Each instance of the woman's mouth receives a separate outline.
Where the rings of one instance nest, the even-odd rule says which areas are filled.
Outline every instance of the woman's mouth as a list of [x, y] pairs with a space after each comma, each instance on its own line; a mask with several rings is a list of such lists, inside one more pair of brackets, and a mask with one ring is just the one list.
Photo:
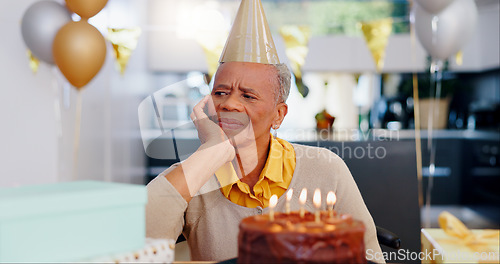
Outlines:
[[219, 126], [224, 130], [239, 130], [243, 128], [244, 126], [244, 124], [240, 121], [236, 119], [228, 118], [220, 118], [219, 121]]

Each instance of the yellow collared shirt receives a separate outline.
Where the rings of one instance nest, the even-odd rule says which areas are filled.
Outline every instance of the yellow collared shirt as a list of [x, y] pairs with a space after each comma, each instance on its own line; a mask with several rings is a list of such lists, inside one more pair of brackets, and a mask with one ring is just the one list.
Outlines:
[[[215, 173], [221, 184], [221, 191], [226, 198], [236, 204], [250, 208], [254, 208], [258, 206], [264, 208], [268, 206], [271, 197], [274, 193], [279, 197], [286, 191], [291, 181], [296, 164], [295, 153], [292, 145], [283, 139], [271, 137], [270, 149], [266, 163], [259, 177], [259, 179], [253, 188], [253, 195], [250, 191], [249, 185], [239, 180], [231, 163], [227, 166], [224, 166]], [[225, 184], [221, 179], [225, 179], [230, 184]]]

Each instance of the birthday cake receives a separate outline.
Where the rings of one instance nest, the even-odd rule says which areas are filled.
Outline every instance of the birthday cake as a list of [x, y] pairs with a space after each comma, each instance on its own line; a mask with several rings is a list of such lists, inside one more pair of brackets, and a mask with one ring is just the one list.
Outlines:
[[238, 249], [238, 263], [340, 263], [344, 264], [351, 263], [366, 263], [364, 237], [365, 228], [362, 222], [354, 219], [350, 215], [332, 216], [327, 212], [321, 212], [319, 221], [315, 220], [315, 215], [308, 212], [302, 218], [297, 211], [289, 213], [276, 213], [273, 220], [267, 215], [259, 215], [248, 217], [242, 220], [239, 226]]

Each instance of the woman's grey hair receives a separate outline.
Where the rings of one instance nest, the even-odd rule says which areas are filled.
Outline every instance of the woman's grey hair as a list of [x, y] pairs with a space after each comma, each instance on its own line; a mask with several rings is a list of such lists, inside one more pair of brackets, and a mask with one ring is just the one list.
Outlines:
[[275, 99], [276, 103], [285, 102], [286, 102], [287, 99], [289, 95], [291, 83], [291, 75], [290, 71], [286, 65], [282, 63], [278, 64], [273, 64], [277, 71], [279, 87], [275, 94]]

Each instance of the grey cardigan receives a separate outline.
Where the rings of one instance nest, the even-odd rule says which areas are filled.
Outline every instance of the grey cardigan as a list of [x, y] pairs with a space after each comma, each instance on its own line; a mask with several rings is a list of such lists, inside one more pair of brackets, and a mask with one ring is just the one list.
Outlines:
[[[175, 239], [182, 233], [186, 237], [190, 248], [192, 260], [219, 261], [237, 257], [237, 244], [238, 226], [241, 219], [252, 215], [268, 213], [268, 208], [249, 208], [237, 205], [228, 200], [220, 191], [214, 175], [202, 189], [188, 204], [164, 176], [180, 164], [176, 164], [165, 171], [148, 184], [148, 203], [146, 207], [146, 236], [154, 238], [170, 238]], [[294, 189], [291, 205], [291, 210], [299, 210], [298, 196], [302, 188], [308, 188], [308, 197], [305, 209], [313, 212], [312, 196], [314, 189], [320, 188], [323, 202], [328, 191], [334, 191], [337, 196], [337, 201], [334, 209], [338, 212], [345, 214], [350, 214], [356, 219], [363, 221], [366, 227], [365, 240], [366, 249], [371, 249], [375, 252], [381, 252], [376, 235], [376, 229], [372, 218], [366, 207], [355, 182], [349, 170], [341, 158], [327, 149], [296, 144], [292, 144], [296, 153], [296, 167], [289, 187]], [[285, 212], [285, 194], [279, 198], [275, 211]], [[322, 210], [326, 210], [326, 203], [322, 202]], [[210, 190], [203, 193], [203, 189]]]

